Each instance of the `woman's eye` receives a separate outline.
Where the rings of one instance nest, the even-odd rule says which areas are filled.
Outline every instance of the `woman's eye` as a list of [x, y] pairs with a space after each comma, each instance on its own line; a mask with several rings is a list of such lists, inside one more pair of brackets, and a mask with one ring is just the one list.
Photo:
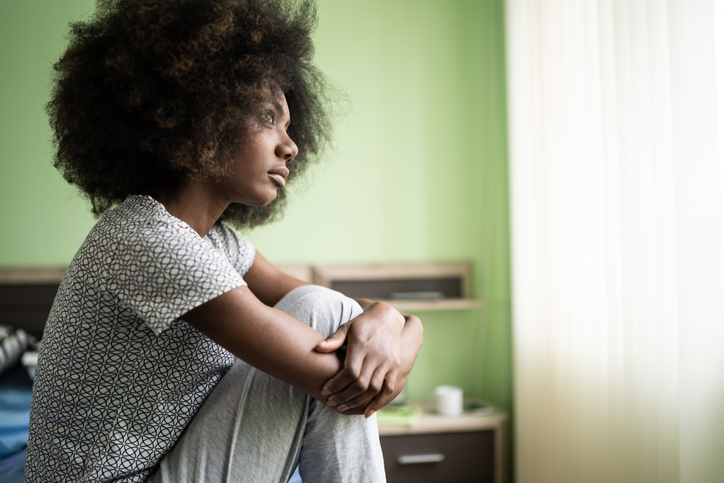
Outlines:
[[274, 124], [275, 122], [275, 118], [273, 113], [269, 112], [268, 112], [263, 115], [263, 117], [264, 121], [270, 124]]

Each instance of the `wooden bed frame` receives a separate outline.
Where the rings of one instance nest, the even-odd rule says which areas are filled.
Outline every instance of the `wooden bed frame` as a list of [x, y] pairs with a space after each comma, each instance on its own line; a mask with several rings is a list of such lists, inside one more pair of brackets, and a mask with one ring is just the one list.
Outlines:
[[[39, 339], [42, 335], [45, 324], [60, 283], [67, 267], [0, 267], [0, 325], [6, 325], [22, 329]], [[295, 264], [278, 266], [285, 272], [295, 277], [308, 282], [312, 281], [311, 267], [307, 265]]]
[[42, 335], [45, 324], [59, 285], [66, 267], [57, 267], [27, 268], [0, 268], [0, 325], [7, 325], [22, 329], [39, 339]]

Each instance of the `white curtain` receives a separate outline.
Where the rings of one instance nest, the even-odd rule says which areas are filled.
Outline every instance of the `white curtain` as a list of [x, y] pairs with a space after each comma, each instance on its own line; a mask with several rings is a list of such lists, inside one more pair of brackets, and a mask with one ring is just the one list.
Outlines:
[[514, 316], [516, 480], [521, 483], [724, 482], [724, 164], [721, 156], [724, 127], [722, 79], [724, 52], [717, 44], [724, 34], [719, 6], [715, 0], [506, 0]]

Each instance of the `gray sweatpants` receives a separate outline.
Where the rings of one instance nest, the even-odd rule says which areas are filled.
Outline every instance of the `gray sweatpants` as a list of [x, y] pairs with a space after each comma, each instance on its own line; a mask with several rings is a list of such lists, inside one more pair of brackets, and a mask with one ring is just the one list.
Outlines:
[[[287, 482], [298, 463], [302, 479], [305, 483], [340, 482], [385, 482], [385, 474], [375, 415], [371, 417], [341, 415], [292, 386], [266, 374], [238, 359], [206, 400], [177, 443], [161, 462], [160, 469], [148, 480], [155, 483], [206, 482]], [[338, 326], [361, 313], [358, 303], [337, 292], [318, 286], [304, 286], [291, 291], [277, 304], [277, 308], [306, 323], [326, 337], [335, 331]]]

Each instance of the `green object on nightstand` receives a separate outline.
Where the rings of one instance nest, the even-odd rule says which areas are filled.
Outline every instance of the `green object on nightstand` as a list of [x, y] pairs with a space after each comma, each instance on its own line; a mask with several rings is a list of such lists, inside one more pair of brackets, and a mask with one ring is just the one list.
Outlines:
[[377, 421], [379, 425], [414, 426], [422, 413], [422, 409], [420, 407], [403, 405], [399, 406], [393, 405], [389, 405], [377, 411]]

